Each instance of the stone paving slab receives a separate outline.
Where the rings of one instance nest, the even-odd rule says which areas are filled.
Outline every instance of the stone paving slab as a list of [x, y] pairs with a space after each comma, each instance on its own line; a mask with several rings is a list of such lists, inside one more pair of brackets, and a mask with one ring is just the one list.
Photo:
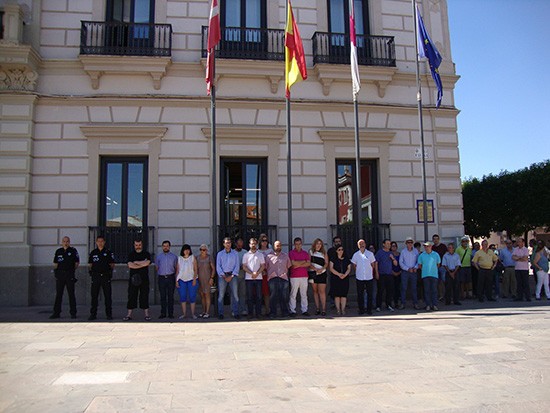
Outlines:
[[306, 318], [252, 321], [215, 320], [147, 322], [48, 320], [48, 308], [4, 308], [0, 316], [0, 412], [7, 412], [192, 412], [470, 412], [550, 412], [550, 304], [544, 301], [511, 305], [467, 306], [436, 312], [415, 311], [381, 312], [372, 317]]

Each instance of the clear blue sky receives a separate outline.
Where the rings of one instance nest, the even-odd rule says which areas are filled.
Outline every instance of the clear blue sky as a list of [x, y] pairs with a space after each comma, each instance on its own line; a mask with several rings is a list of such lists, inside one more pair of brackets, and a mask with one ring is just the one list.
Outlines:
[[461, 76], [455, 88], [456, 107], [461, 111], [458, 117], [458, 131], [462, 178], [479, 177], [490, 174], [497, 174], [503, 170], [514, 171], [550, 158], [550, 0], [447, 0], [448, 6], [451, 41], [451, 51], [457, 74]]

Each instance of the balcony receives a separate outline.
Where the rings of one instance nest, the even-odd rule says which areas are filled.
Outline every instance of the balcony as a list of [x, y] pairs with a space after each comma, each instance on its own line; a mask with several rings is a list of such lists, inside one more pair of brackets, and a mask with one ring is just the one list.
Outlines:
[[[357, 45], [358, 63], [361, 65], [391, 67], [396, 67], [394, 38], [391, 36], [375, 36], [357, 35]], [[313, 37], [313, 60], [314, 64], [320, 63], [343, 64], [350, 64], [350, 42], [348, 34], [328, 33], [316, 32]]]
[[144, 250], [149, 252], [153, 257], [155, 250], [155, 227], [127, 227], [129, 228], [113, 227], [98, 226], [94, 227], [89, 227], [89, 250], [96, 248], [95, 243], [96, 237], [100, 235], [104, 236], [106, 241], [106, 248], [114, 253], [116, 263], [126, 263], [128, 254], [133, 250], [133, 241], [139, 239], [143, 241]]
[[114, 22], [103, 22], [81, 21], [81, 40], [80, 53], [83, 55], [104, 55], [127, 56], [171, 56], [172, 36], [172, 26], [169, 24], [156, 24], [136, 23]]
[[331, 225], [332, 238], [337, 235], [342, 239], [342, 243], [346, 252], [350, 255], [357, 250], [357, 241], [361, 238], [365, 240], [368, 247], [371, 243], [378, 250], [381, 244], [384, 239], [391, 239], [390, 232], [390, 224], [368, 224], [362, 226], [362, 232], [361, 237], [357, 236], [357, 230], [356, 226], [350, 223], [351, 224], [337, 225]]
[[[221, 30], [221, 39], [216, 49], [216, 57], [222, 58], [235, 59], [270, 60], [283, 61], [285, 52], [284, 45], [284, 30], [274, 29], [253, 28], [223, 27]], [[202, 25], [202, 58], [207, 57], [207, 49], [208, 27]]]

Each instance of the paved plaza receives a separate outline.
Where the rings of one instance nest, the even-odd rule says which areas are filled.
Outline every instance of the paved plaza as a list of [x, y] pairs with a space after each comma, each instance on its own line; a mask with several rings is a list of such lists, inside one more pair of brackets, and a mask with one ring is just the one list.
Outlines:
[[[550, 412], [550, 302], [480, 304], [469, 301], [464, 306], [436, 312], [406, 310], [393, 313], [383, 312], [371, 317], [344, 317], [250, 321], [214, 320], [159, 322], [85, 321], [86, 309], [79, 306], [79, 320], [47, 320], [50, 308], [3, 309], [0, 318], [0, 412], [87, 412], [367, 412]], [[124, 315], [124, 308], [116, 308], [115, 315]]]

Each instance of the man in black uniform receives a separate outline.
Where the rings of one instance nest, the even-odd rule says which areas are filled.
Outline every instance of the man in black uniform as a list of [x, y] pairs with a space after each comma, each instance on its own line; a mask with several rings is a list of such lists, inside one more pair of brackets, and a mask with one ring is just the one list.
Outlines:
[[56, 250], [53, 262], [54, 264], [54, 271], [56, 282], [56, 297], [52, 315], [48, 318], [53, 319], [60, 318], [64, 290], [67, 289], [69, 300], [71, 318], [76, 319], [77, 312], [75, 294], [75, 271], [79, 265], [79, 255], [77, 250], [70, 246], [70, 238], [66, 236], [62, 240], [62, 247]]
[[127, 265], [130, 270], [130, 274], [128, 288], [127, 316], [122, 319], [125, 321], [131, 320], [133, 309], [137, 308], [139, 294], [139, 307], [144, 310], [145, 318], [146, 321], [150, 321], [148, 296], [149, 294], [149, 280], [148, 267], [151, 263], [151, 257], [149, 253], [143, 250], [143, 242], [137, 239], [134, 243], [134, 251], [129, 253]]
[[112, 293], [111, 284], [112, 272], [114, 268], [115, 262], [113, 253], [108, 250], [105, 246], [105, 238], [101, 235], [96, 238], [96, 244], [97, 248], [90, 253], [88, 262], [92, 281], [91, 286], [91, 308], [88, 320], [96, 320], [97, 316], [98, 298], [100, 289], [103, 289], [106, 317], [108, 320], [112, 320]]

